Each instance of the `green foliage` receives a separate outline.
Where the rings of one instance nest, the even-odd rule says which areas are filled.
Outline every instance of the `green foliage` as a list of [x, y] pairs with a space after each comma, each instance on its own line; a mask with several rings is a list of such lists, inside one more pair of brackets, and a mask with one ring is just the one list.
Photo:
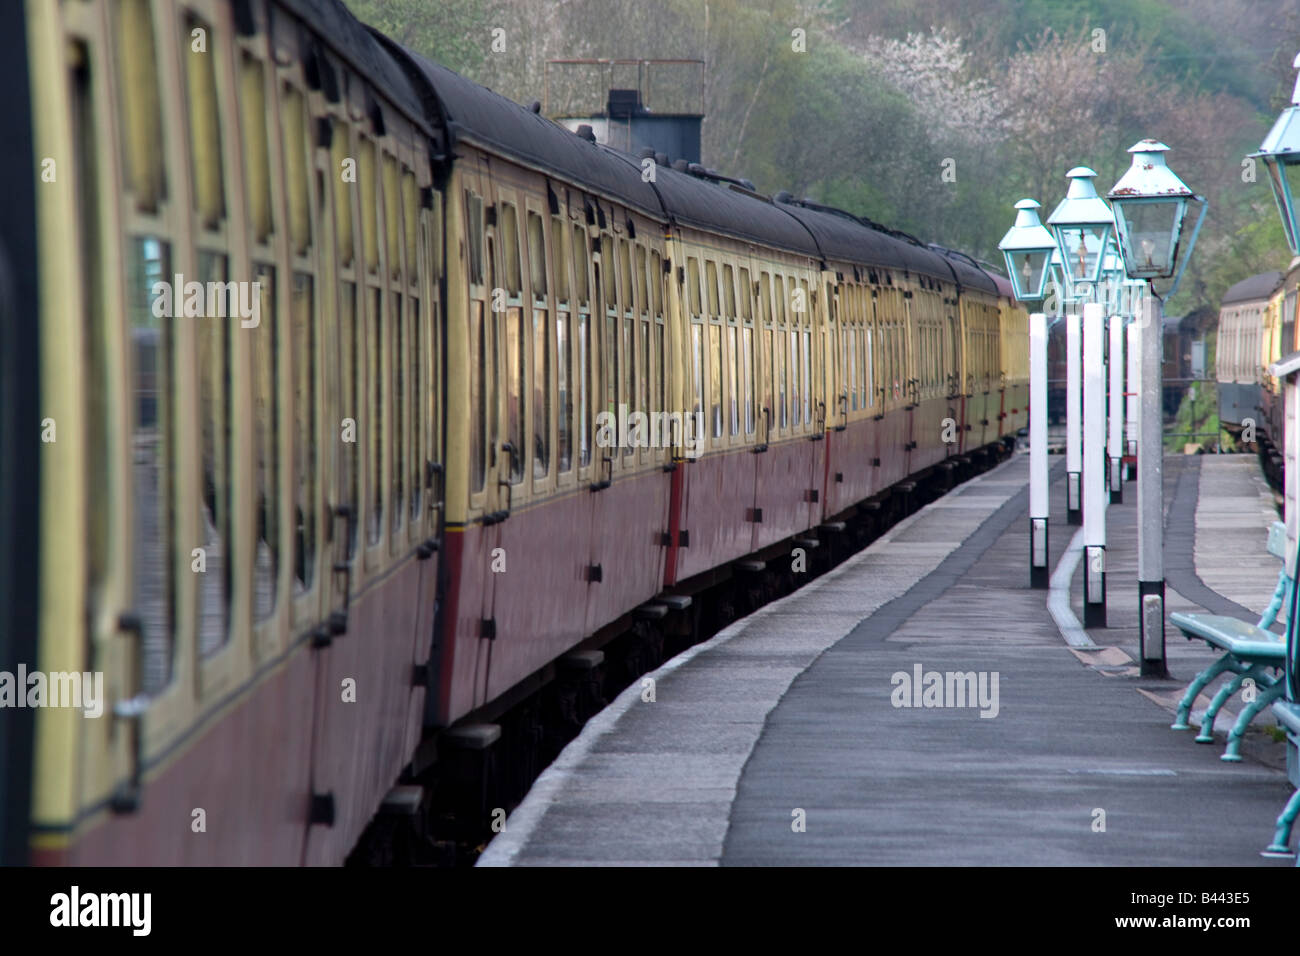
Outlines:
[[[1034, 195], [1049, 213], [1064, 192], [1066, 169], [1084, 163], [1099, 171], [1097, 186], [1106, 191], [1128, 164], [1127, 146], [1148, 135], [1171, 145], [1170, 164], [1211, 206], [1172, 312], [1216, 305], [1226, 287], [1253, 273], [1287, 265], [1286, 249], [1265, 182], [1243, 181], [1241, 158], [1257, 146], [1277, 106], [1271, 100], [1291, 86], [1290, 59], [1300, 35], [1294, 0], [869, 0], [345, 0], [357, 16], [404, 44], [523, 104], [559, 87], [547, 61], [568, 57], [703, 59], [703, 162], [725, 173], [750, 177], [762, 191], [806, 195], [999, 264], [996, 243], [1011, 221], [1014, 201]], [[907, 34], [923, 34], [913, 47], [929, 44], [957, 64], [882, 61], [882, 57], [908, 55]], [[805, 53], [791, 48], [795, 30], [805, 31]], [[504, 30], [504, 50], [492, 51], [493, 30]], [[988, 135], [972, 132], [973, 115]]]
[[490, 39], [486, 23], [486, 0], [343, 0], [358, 19], [425, 57], [461, 73], [472, 75], [482, 66]]

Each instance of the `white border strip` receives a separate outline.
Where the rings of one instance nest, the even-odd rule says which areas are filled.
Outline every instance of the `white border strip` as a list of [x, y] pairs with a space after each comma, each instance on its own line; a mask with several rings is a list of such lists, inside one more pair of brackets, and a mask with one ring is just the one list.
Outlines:
[[1097, 646], [1082, 627], [1071, 606], [1071, 584], [1074, 573], [1083, 554], [1084, 529], [1080, 528], [1074, 535], [1051, 578], [1047, 607], [1064, 639], [1073, 648], [1096, 648]]

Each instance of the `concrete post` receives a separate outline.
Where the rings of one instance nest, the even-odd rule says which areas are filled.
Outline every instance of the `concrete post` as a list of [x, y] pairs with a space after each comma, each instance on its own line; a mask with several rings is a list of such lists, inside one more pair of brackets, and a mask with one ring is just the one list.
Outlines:
[[1030, 348], [1030, 510], [1030, 583], [1033, 588], [1048, 588], [1050, 579], [1048, 560], [1049, 524], [1048, 479], [1049, 474], [1047, 440], [1048, 427], [1047, 350], [1047, 322], [1044, 313], [1034, 313], [1029, 316]]
[[1066, 387], [1067, 449], [1067, 518], [1070, 525], [1082, 525], [1081, 477], [1082, 467], [1082, 443], [1081, 402], [1082, 398], [1080, 316], [1074, 313], [1066, 315], [1067, 383]]
[[1163, 563], [1162, 412], [1161, 402], [1162, 380], [1161, 302], [1148, 289], [1144, 292], [1138, 324], [1140, 328], [1140, 386], [1138, 484], [1138, 543], [1139, 573], [1140, 671], [1143, 676], [1167, 676], [1165, 649], [1165, 587]]
[[1106, 528], [1105, 468], [1106, 430], [1103, 348], [1106, 318], [1104, 304], [1088, 303], [1084, 305], [1083, 326], [1083, 379], [1082, 502], [1085, 553], [1084, 624], [1085, 628], [1106, 627], [1105, 570]]
[[1109, 460], [1110, 504], [1120, 504], [1123, 500], [1123, 433], [1125, 406], [1124, 397], [1124, 335], [1123, 318], [1117, 314], [1108, 318], [1109, 332], [1109, 401], [1107, 453]]
[[1126, 424], [1126, 456], [1136, 461], [1138, 453], [1138, 412], [1140, 401], [1140, 316], [1134, 319], [1127, 327], [1127, 345]]

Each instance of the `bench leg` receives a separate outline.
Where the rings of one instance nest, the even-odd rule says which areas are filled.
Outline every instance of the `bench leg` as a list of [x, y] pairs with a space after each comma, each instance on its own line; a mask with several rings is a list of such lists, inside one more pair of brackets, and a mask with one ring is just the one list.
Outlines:
[[1282, 695], [1285, 686], [1284, 681], [1278, 680], [1265, 686], [1254, 701], [1243, 709], [1229, 734], [1225, 752], [1220, 758], [1225, 761], [1237, 762], [1242, 759], [1239, 753], [1240, 744], [1246, 730], [1257, 714]]
[[1189, 720], [1191, 709], [1199, 693], [1211, 682], [1227, 670], [1237, 670], [1238, 666], [1230, 654], [1225, 654], [1197, 675], [1189, 685], [1178, 707], [1175, 722], [1171, 725], [1171, 729], [1180, 730], [1190, 729]]
[[1254, 677], [1253, 668], [1238, 670], [1237, 674], [1229, 681], [1224, 684], [1216, 694], [1205, 713], [1199, 734], [1195, 739], [1197, 743], [1212, 743], [1214, 739], [1214, 725], [1218, 712], [1232, 695], [1236, 692], [1247, 677]]
[[1289, 846], [1292, 827], [1296, 818], [1300, 813], [1300, 788], [1292, 796], [1276, 822], [1276, 831], [1272, 843], [1260, 855], [1275, 857], [1289, 857], [1294, 855]]

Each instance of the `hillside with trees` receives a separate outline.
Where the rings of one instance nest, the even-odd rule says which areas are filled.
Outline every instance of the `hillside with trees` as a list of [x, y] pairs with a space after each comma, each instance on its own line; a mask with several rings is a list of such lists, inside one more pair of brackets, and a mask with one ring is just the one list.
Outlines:
[[1171, 311], [1216, 303], [1227, 286], [1251, 273], [1287, 266], [1288, 256], [1263, 169], [1247, 161], [1293, 88], [1292, 58], [1300, 47], [1300, 8], [1288, 0], [791, 0], [347, 0], [356, 15], [398, 41], [521, 103], [544, 99], [547, 60], [564, 57], [704, 59], [703, 162], [728, 174], [747, 177], [768, 193], [783, 189], [842, 207], [997, 263], [996, 243], [1013, 218], [1012, 203], [1024, 196], [1035, 196], [1049, 211], [1064, 193], [1068, 168], [1083, 164], [1098, 170], [1098, 188], [1108, 189], [1128, 165], [1127, 147], [1149, 135], [1169, 144], [1171, 166], [1211, 203], [1190, 269]]

